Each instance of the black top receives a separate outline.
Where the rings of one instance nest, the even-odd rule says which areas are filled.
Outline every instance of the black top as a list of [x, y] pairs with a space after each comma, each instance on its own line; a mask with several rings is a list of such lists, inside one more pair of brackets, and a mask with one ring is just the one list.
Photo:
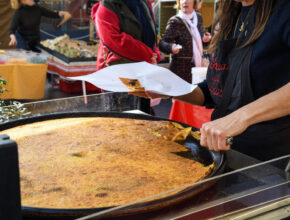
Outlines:
[[[253, 53], [251, 59], [250, 70], [251, 82], [255, 97], [257, 99], [267, 94], [276, 90], [290, 82], [290, 71], [289, 67], [290, 53], [290, 2], [287, 0], [279, 0], [279, 2], [275, 8], [266, 26], [264, 31], [258, 40], [253, 45]], [[198, 85], [203, 90], [205, 97], [205, 105], [212, 107], [212, 102], [206, 80]], [[248, 7], [242, 9], [248, 11]]]
[[59, 16], [58, 12], [54, 12], [42, 7], [37, 5], [32, 6], [28, 6], [24, 5], [26, 6], [19, 6], [21, 7], [15, 11], [10, 27], [9, 32], [9, 34], [13, 34], [17, 31], [23, 36], [32, 36], [39, 35], [40, 31], [40, 26], [41, 18], [42, 16], [52, 18], [59, 18]]

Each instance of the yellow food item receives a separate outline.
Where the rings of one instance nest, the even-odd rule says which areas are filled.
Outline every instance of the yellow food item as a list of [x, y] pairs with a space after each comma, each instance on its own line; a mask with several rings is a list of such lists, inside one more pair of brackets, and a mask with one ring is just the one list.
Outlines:
[[[0, 132], [7, 134], [18, 143], [21, 184], [21, 197], [23, 206], [47, 208], [85, 208], [106, 207], [120, 205], [163, 192], [175, 188], [201, 180], [211, 173], [213, 166], [204, 167], [202, 164], [176, 154], [190, 150], [171, 140], [180, 130], [171, 123], [164, 121], [153, 121], [130, 119], [95, 117], [82, 118], [57, 119], [34, 123], [16, 127]], [[157, 132], [160, 136], [153, 134], [152, 131]]]
[[201, 132], [199, 131], [194, 131], [196, 132], [191, 132], [192, 138], [193, 136], [196, 140], [200, 140], [201, 136]]
[[143, 91], [145, 90], [144, 87], [142, 87], [140, 82], [138, 81], [140, 80], [134, 79], [123, 78], [119, 77], [120, 80], [129, 90], [134, 91]]
[[172, 141], [182, 141], [186, 139], [187, 137], [191, 132], [192, 128], [191, 127], [187, 127], [189, 128], [186, 128], [178, 132], [172, 139]]
[[27, 63], [27, 59], [23, 58], [9, 58], [7, 63], [14, 64], [26, 64]]

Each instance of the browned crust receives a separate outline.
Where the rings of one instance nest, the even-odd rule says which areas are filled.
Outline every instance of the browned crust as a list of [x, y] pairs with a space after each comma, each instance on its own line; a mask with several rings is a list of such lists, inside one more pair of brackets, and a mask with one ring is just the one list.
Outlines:
[[119, 77], [120, 80], [129, 90], [134, 91], [143, 91], [145, 90], [143, 86], [142, 88], [141, 82], [140, 84], [139, 80], [135, 79], [123, 78]]
[[20, 167], [22, 205], [31, 207], [54, 208], [89, 208], [113, 206], [124, 204], [198, 181], [208, 176], [215, 165], [206, 167], [195, 161], [179, 156], [178, 152], [189, 151], [183, 146], [171, 140], [183, 128], [166, 121], [150, 121], [144, 120], [95, 117], [97, 118], [73, 118], [52, 120], [28, 124], [0, 132], [7, 134], [18, 143]]

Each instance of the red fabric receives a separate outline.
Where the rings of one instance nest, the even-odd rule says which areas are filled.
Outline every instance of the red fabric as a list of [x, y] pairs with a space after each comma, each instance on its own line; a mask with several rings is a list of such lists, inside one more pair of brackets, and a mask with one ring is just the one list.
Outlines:
[[66, 77], [72, 77], [85, 75], [90, 74], [96, 71], [97, 70], [95, 65], [74, 65], [68, 64], [70, 65], [65, 65], [50, 58], [47, 59], [48, 67], [48, 72], [52, 73], [56, 73], [61, 76]]
[[[59, 86], [60, 91], [61, 90], [68, 93], [79, 93], [83, 91], [82, 88], [82, 82], [80, 81], [68, 81], [61, 79], [60, 78], [58, 86]], [[102, 92], [102, 90], [87, 82], [86, 83], [86, 91], [93, 91]]]
[[210, 118], [213, 111], [213, 109], [207, 109], [204, 107], [192, 105], [185, 103], [180, 101], [174, 100], [169, 117], [169, 119], [178, 121], [183, 123], [188, 124], [196, 128], [201, 128], [203, 123], [211, 121], [210, 120]]
[[[120, 31], [119, 23], [119, 19], [117, 15], [105, 7], [100, 3], [93, 5], [92, 12], [92, 17], [96, 25], [98, 37], [104, 42], [100, 42], [98, 50], [98, 55], [97, 64], [98, 70], [106, 67], [108, 63], [121, 59], [117, 54], [130, 60], [133, 60], [137, 62], [141, 61], [145, 61], [151, 64], [151, 58], [153, 57], [153, 53], [152, 49], [140, 41], [136, 40], [132, 36]], [[158, 63], [160, 60], [160, 56], [159, 49], [153, 52], [158, 54]], [[107, 57], [105, 61], [104, 55]], [[102, 44], [104, 43], [107, 47]], [[109, 51], [112, 50], [113, 52]]]

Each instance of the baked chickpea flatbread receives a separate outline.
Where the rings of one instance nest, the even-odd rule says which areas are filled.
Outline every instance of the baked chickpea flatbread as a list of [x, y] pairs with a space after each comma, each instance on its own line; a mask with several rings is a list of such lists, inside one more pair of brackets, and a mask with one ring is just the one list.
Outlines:
[[140, 80], [134, 79], [123, 78], [119, 77], [120, 80], [129, 90], [134, 91], [143, 91], [145, 90], [144, 87], [142, 87], [141, 83], [138, 81]]
[[185, 128], [179, 123], [164, 121], [154, 121], [134, 119], [98, 117], [80, 117], [48, 120], [19, 126], [0, 132], [0, 134], [7, 134], [18, 143], [20, 174], [21, 196], [23, 206], [60, 209], [76, 209], [117, 206], [151, 196], [198, 181], [207, 177], [213, 171], [215, 164], [207, 166], [195, 161], [179, 155], [191, 150], [176, 142], [185, 139], [191, 132], [191, 127]]

